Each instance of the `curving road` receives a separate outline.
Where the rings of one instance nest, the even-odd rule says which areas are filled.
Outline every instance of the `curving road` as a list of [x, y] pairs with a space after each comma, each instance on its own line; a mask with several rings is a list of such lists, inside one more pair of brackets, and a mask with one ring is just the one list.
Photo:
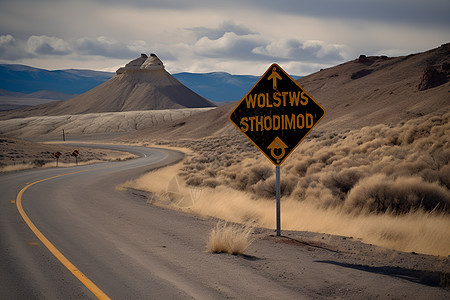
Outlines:
[[[326, 249], [281, 243], [270, 236], [271, 231], [259, 229], [260, 238], [255, 241], [249, 256], [214, 255], [206, 252], [205, 248], [210, 230], [216, 225], [214, 221], [146, 204], [145, 198], [128, 191], [116, 191], [115, 186], [148, 170], [179, 161], [184, 155], [175, 151], [137, 147], [109, 146], [104, 147], [136, 153], [140, 158], [118, 163], [106, 163], [70, 168], [39, 169], [0, 174], [0, 299], [94, 299], [98, 298], [127, 299], [214, 299], [228, 298], [245, 299], [364, 298], [432, 297], [437, 299], [448, 296], [448, 292], [437, 287], [426, 286], [407, 280], [339, 263], [340, 254]], [[31, 230], [17, 210], [19, 205], [40, 232], [74, 267], [67, 269]], [[96, 290], [73, 275], [78, 271], [95, 286]], [[18, 197], [20, 191], [28, 185], [22, 196]], [[41, 182], [35, 182], [47, 178], [52, 178]]]
[[[142, 207], [147, 205], [138, 201], [131, 194], [115, 191], [114, 186], [151, 169], [166, 165], [180, 160], [184, 155], [174, 151], [153, 149], [140, 147], [97, 145], [99, 147], [126, 151], [139, 155], [141, 158], [119, 163], [107, 163], [71, 168], [61, 168], [30, 170], [0, 175], [1, 204], [0, 215], [0, 231], [1, 295], [10, 299], [33, 298], [74, 298], [78, 295], [92, 297], [92, 293], [57, 260], [31, 231], [18, 213], [15, 201], [20, 190], [29, 183], [57, 175], [66, 175], [33, 185], [24, 192], [22, 201], [25, 212], [40, 231], [50, 241], [89, 278], [90, 269], [94, 269], [94, 279], [111, 277], [111, 261], [120, 261], [122, 254], [119, 250], [108, 256], [107, 250], [115, 247], [117, 235], [132, 236], [127, 226], [123, 223], [129, 208], [142, 211], [136, 217], [143, 217]], [[114, 295], [133, 295], [114, 281], [114, 288], [121, 292]], [[133, 222], [134, 215], [129, 215], [128, 222]], [[91, 268], [82, 268], [77, 265], [85, 264]]]
[[[279, 295], [294, 297], [296, 292], [278, 286], [269, 279], [252, 269], [241, 265], [243, 258], [212, 255], [204, 251], [210, 230], [215, 226], [214, 222], [171, 210], [148, 205], [140, 196], [115, 190], [115, 186], [147, 170], [169, 164], [181, 159], [183, 154], [168, 150], [122, 146], [99, 146], [131, 152], [142, 156], [138, 159], [117, 163], [105, 163], [73, 168], [62, 168], [31, 170], [0, 175], [1, 202], [0, 215], [0, 228], [1, 297], [6, 299], [63, 299], [107, 297], [114, 299], [173, 299], [254, 298], [262, 295], [262, 291], [271, 288]], [[22, 188], [30, 183], [57, 175], [65, 175], [31, 185], [24, 192], [21, 200], [25, 213], [46, 239], [105, 295], [97, 295], [73, 275], [45, 246], [28, 227], [19, 214], [14, 200]], [[275, 294], [263, 292], [269, 298]]]

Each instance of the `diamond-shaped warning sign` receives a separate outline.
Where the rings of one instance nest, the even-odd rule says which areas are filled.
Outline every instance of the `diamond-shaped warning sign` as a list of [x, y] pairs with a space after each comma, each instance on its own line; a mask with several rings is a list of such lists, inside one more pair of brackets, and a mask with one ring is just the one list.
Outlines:
[[304, 90], [277, 64], [273, 64], [239, 103], [229, 116], [230, 121], [245, 135], [277, 166], [281, 165], [286, 158], [324, 116], [325, 112], [323, 108]]

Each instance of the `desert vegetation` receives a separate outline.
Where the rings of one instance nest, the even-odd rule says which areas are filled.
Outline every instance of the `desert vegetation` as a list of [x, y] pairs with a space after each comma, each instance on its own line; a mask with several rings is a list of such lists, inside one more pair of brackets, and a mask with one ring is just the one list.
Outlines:
[[[394, 126], [378, 125], [344, 132], [323, 134], [318, 130], [311, 133], [285, 162], [281, 167], [282, 229], [304, 230], [352, 236], [367, 242], [404, 251], [412, 251], [445, 256], [450, 255], [450, 189], [450, 126], [449, 121], [450, 113], [418, 117]], [[194, 151], [169, 176], [177, 176], [181, 192], [189, 197], [189, 188], [202, 189], [202, 195], [189, 206], [189, 210], [231, 221], [245, 223], [252, 219], [255, 226], [275, 227], [275, 167], [244, 137], [237, 133], [225, 137], [209, 138], [194, 141], [182, 140], [170, 143], [174, 146], [190, 148]], [[152, 191], [152, 187], [144, 184], [140, 187]]]
[[240, 225], [242, 224], [231, 224], [223, 221], [219, 221], [214, 229], [210, 233], [210, 234], [207, 246], [207, 251], [215, 253], [226, 253], [236, 255], [240, 255], [244, 254], [245, 250], [251, 245], [252, 241], [251, 234], [253, 230], [252, 226], [248, 224]]
[[[423, 117], [393, 126], [381, 125], [354, 130], [338, 134], [329, 134], [325, 136], [314, 135], [301, 144], [282, 167], [282, 181], [281, 192], [283, 197], [292, 197], [297, 200], [310, 202], [320, 208], [343, 206], [349, 212], [373, 213], [390, 212], [397, 214], [406, 213], [415, 209], [450, 212], [450, 147], [450, 126], [448, 120], [450, 113], [442, 116]], [[196, 154], [187, 159], [178, 175], [184, 178], [187, 185], [200, 186], [212, 188], [223, 185], [251, 193], [254, 197], [271, 198], [275, 196], [275, 176], [274, 167], [248, 142], [239, 137], [231, 137], [209, 138], [196, 145], [186, 141], [182, 142], [183, 146], [193, 148]]]

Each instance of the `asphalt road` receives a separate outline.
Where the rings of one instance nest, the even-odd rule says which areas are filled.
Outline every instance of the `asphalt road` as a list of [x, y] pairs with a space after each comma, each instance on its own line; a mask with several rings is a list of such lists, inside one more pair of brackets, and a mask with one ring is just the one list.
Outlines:
[[217, 255], [205, 252], [208, 236], [216, 221], [146, 204], [145, 199], [129, 191], [117, 191], [115, 186], [148, 170], [180, 160], [184, 156], [176, 151], [124, 146], [118, 146], [114, 149], [123, 149], [141, 155], [138, 159], [116, 163], [106, 163], [68, 168], [37, 169], [0, 174], [0, 299], [96, 299], [98, 295], [93, 292], [56, 258], [29, 228], [18, 211], [16, 200], [19, 193], [27, 184], [58, 175], [64, 175], [31, 185], [24, 192], [20, 201], [27, 216], [52, 245], [106, 296], [115, 299], [291, 299], [314, 298], [415, 298], [430, 297], [436, 299], [448, 296], [448, 292], [438, 287], [428, 286], [393, 276], [378, 273], [368, 267], [369, 272], [348, 264], [339, 264], [337, 258], [342, 254], [318, 247], [303, 246], [293, 243], [282, 243], [269, 235], [271, 231], [261, 231], [248, 256]]
[[[155, 215], [148, 214], [147, 204], [129, 193], [116, 191], [115, 186], [148, 170], [178, 161], [184, 156], [178, 152], [137, 147], [127, 147], [126, 151], [141, 155], [139, 159], [116, 163], [107, 163], [71, 168], [61, 168], [30, 170], [4, 174], [0, 175], [1, 204], [0, 215], [0, 268], [1, 281], [0, 294], [3, 299], [25, 299], [41, 298], [50, 299], [96, 298], [93, 294], [70, 272], [56, 259], [28, 227], [19, 214], [15, 202], [17, 194], [27, 183], [61, 174], [70, 174], [33, 185], [24, 192], [22, 201], [25, 212], [46, 238], [93, 282], [97, 282], [115, 298], [135, 298], [146, 295], [152, 295], [153, 289], [162, 289], [152, 282], [146, 273], [139, 273], [138, 268], [134, 268], [134, 259], [144, 254], [131, 253], [126, 250], [131, 246], [126, 242], [141, 234], [136, 243], [146, 243], [151, 237], [155, 220], [167, 226], [165, 217], [156, 212], [161, 209], [155, 209]], [[121, 146], [113, 146], [118, 150], [126, 148]], [[125, 259], [133, 255], [132, 262]], [[169, 291], [169, 297], [173, 289], [161, 288]], [[141, 223], [134, 221], [141, 219]]]
[[[22, 203], [25, 213], [44, 236], [79, 270], [107, 296], [113, 299], [179, 299], [254, 298], [262, 295], [262, 291], [272, 288], [277, 293], [265, 292], [266, 297], [280, 295], [296, 297], [295, 291], [276, 286], [274, 282], [250, 268], [241, 266], [242, 260], [252, 260], [248, 258], [208, 254], [205, 250], [209, 233], [215, 222], [175, 211], [149, 205], [141, 197], [129, 192], [117, 191], [115, 186], [150, 169], [180, 160], [184, 155], [175, 151], [133, 147], [125, 147], [128, 152], [139, 154], [141, 158], [119, 163], [106, 163], [70, 168], [59, 168], [22, 171], [0, 175], [1, 202], [0, 217], [0, 247], [1, 281], [0, 294], [2, 299], [73, 299], [96, 298], [95, 294], [71, 273], [45, 246], [28, 227], [18, 212], [15, 200], [21, 189], [29, 183], [57, 175], [69, 174], [31, 185], [23, 194]], [[118, 146], [113, 149], [126, 149]]]

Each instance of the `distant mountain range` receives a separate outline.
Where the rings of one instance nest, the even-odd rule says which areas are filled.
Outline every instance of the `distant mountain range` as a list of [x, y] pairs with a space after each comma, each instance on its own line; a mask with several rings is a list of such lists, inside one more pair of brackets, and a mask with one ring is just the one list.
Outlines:
[[43, 90], [68, 94], [81, 94], [106, 81], [112, 77], [115, 73], [84, 70], [76, 70], [72, 69], [66, 70], [55, 70], [51, 71], [22, 65], [4, 64], [0, 64], [0, 89], [28, 94]]
[[[86, 92], [108, 80], [113, 77], [116, 73], [87, 70], [68, 69], [68, 70], [51, 70], [40, 69], [23, 65], [7, 64], [0, 64], [0, 96], [64, 100]], [[201, 73], [190, 73], [184, 72], [171, 75], [192, 90], [205, 98], [214, 102], [226, 102], [239, 100], [246, 94], [259, 78], [258, 76], [246, 75], [234, 75], [223, 72]], [[296, 80], [301, 76], [291, 76]]]

